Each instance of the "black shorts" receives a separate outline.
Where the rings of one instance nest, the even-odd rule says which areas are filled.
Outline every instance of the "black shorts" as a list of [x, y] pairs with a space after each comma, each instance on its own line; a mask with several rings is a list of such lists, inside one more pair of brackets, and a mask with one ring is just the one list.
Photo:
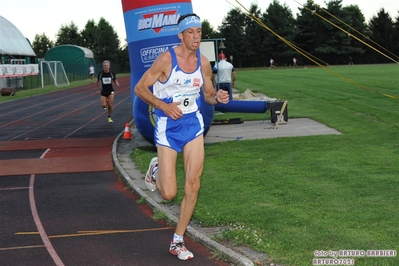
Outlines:
[[101, 91], [101, 96], [107, 97], [111, 95], [111, 94], [115, 94], [114, 93], [113, 89], [112, 91]]

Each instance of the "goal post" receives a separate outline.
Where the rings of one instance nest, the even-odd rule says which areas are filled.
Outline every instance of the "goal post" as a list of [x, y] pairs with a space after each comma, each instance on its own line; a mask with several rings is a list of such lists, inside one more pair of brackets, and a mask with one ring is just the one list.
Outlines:
[[64, 86], [68, 86], [70, 84], [67, 76], [65, 70], [61, 61], [41, 61], [40, 64], [41, 80], [42, 84], [42, 88], [49, 85], [54, 85], [58, 87]]

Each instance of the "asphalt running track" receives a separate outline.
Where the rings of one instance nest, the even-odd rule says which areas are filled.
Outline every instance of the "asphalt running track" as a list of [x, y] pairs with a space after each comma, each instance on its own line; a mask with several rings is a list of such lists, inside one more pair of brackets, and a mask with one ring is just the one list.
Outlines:
[[122, 77], [116, 91], [112, 124], [107, 124], [107, 113], [100, 107], [100, 98], [96, 93], [95, 84], [89, 84], [75, 88], [8, 102], [0, 104], [0, 265], [24, 266], [71, 265], [213, 265], [229, 265], [214, 259], [209, 249], [187, 237], [185, 239], [187, 248], [194, 252], [195, 258], [189, 261], [181, 261], [168, 253], [169, 242], [175, 230], [164, 222], [152, 220], [152, 210], [144, 204], [137, 204], [138, 196], [127, 190], [114, 171], [111, 152], [114, 139], [124, 130], [125, 124], [132, 120], [132, 114], [129, 77]]

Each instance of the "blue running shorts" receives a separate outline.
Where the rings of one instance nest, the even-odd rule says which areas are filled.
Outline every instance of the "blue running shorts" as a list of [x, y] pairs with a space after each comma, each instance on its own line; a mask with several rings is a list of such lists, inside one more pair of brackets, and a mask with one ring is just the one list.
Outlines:
[[199, 136], [204, 133], [204, 124], [202, 114], [198, 111], [193, 113], [187, 114], [178, 120], [174, 120], [167, 116], [157, 117], [157, 121], [155, 130], [154, 135], [155, 144], [170, 147], [178, 152], [182, 152], [182, 150], [185, 145]]

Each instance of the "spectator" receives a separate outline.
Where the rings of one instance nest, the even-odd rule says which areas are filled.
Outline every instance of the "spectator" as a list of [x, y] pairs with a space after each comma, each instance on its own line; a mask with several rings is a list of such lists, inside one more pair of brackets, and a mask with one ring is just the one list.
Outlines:
[[232, 100], [233, 98], [232, 88], [235, 86], [236, 76], [235, 70], [233, 65], [231, 63], [227, 62], [226, 57], [222, 52], [218, 57], [220, 61], [213, 67], [213, 83], [218, 85], [216, 85], [217, 90], [221, 89], [227, 91], [229, 95], [229, 99]]

